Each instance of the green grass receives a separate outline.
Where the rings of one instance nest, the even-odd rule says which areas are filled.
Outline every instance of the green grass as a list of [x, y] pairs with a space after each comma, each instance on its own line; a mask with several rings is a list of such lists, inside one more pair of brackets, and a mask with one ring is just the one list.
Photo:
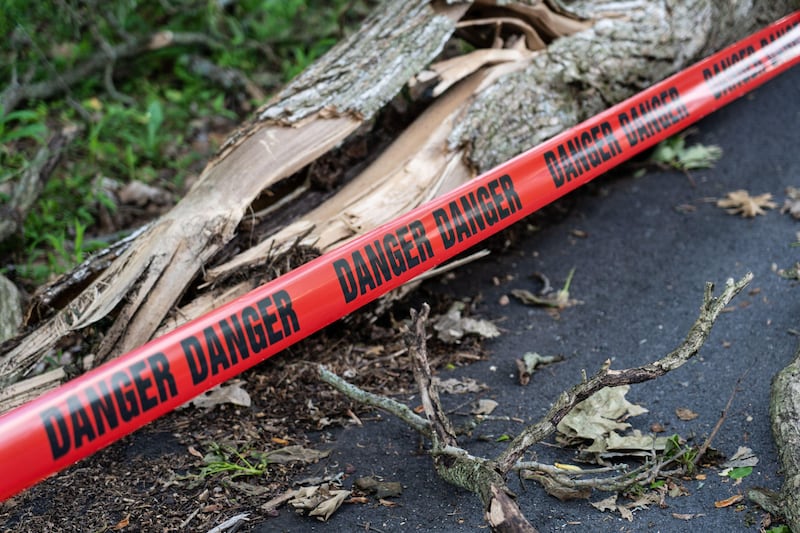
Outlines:
[[224, 135], [261, 103], [239, 87], [225, 87], [192, 65], [192, 57], [201, 57], [221, 69], [232, 69], [249, 79], [268, 96], [320, 56], [366, 15], [375, 1], [323, 0], [182, 0], [44, 1], [6, 0], [0, 14], [0, 34], [7, 36], [0, 44], [0, 92], [12, 83], [58, 83], [95, 53], [163, 30], [206, 35], [209, 45], [172, 46], [115, 62], [112, 88], [105, 82], [103, 70], [86, 77], [52, 98], [23, 101], [7, 114], [0, 109], [0, 204], [8, 201], [17, 179], [52, 132], [72, 123], [83, 127], [25, 218], [21, 232], [0, 244], [1, 269], [15, 272], [18, 281], [33, 287], [75, 266], [108, 240], [102, 234], [131, 228], [101, 228], [101, 214], [114, 215], [117, 206], [101, 184], [108, 179], [123, 184], [135, 179], [180, 195], [188, 178], [196, 173]]

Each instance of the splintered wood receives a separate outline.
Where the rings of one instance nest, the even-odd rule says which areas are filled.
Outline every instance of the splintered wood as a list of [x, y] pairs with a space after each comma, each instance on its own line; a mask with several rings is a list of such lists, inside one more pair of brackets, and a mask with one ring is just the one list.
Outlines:
[[[790, 1], [762, 1], [732, 8], [723, 0], [708, 0], [668, 6], [640, 0], [628, 2], [622, 15], [617, 1], [571, 2], [572, 14], [555, 3], [504, 2], [484, 0], [454, 4], [418, 0], [382, 3], [358, 31], [334, 47], [255, 113], [252, 119], [233, 132], [184, 198], [171, 210], [99, 261], [90, 260], [75, 270], [90, 269], [91, 275], [68, 275], [57, 283], [60, 295], [76, 294], [65, 302], [49, 298], [47, 286], [32, 300], [24, 333], [5, 344], [0, 360], [0, 387], [28, 378], [38, 362], [81, 341], [92, 348], [96, 364], [130, 350], [162, 333], [227, 302], [266, 280], [257, 270], [278, 262], [284, 256], [306, 249], [304, 259], [329, 250], [441, 194], [652, 83], [789, 10]], [[430, 105], [374, 161], [321, 205], [311, 201], [305, 184], [287, 188], [288, 179], [355, 135], [369, 136], [377, 127], [376, 116], [406, 87]], [[245, 219], [255, 199], [272, 194], [273, 212], [278, 215], [290, 207], [298, 215], [255, 233]]]

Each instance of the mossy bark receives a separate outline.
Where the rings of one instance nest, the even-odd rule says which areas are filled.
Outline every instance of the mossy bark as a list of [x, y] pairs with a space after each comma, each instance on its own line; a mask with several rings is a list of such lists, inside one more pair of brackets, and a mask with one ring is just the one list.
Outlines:
[[770, 414], [773, 434], [777, 447], [784, 478], [779, 500], [782, 514], [792, 531], [800, 533], [800, 347], [791, 362], [774, 377], [771, 391]]

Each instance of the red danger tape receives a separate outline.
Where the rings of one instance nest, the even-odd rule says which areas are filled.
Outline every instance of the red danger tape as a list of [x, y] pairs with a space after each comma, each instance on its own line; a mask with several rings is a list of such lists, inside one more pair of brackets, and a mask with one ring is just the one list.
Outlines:
[[119, 439], [218, 384], [238, 374], [503, 229], [758, 86], [800, 61], [800, 10], [513, 159], [450, 192], [253, 291], [0, 417], [0, 499], [5, 499]]

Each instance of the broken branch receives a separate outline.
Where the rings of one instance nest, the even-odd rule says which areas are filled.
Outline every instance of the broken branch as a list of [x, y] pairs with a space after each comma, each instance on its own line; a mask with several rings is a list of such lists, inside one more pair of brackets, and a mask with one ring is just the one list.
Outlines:
[[[679, 367], [696, 354], [704, 343], [721, 311], [754, 278], [750, 272], [737, 282], [730, 278], [721, 296], [713, 297], [713, 284], [706, 285], [700, 314], [684, 340], [676, 349], [653, 363], [623, 370], [611, 370], [608, 360], [596, 375], [563, 393], [545, 417], [528, 427], [495, 459], [473, 456], [458, 445], [451, 423], [441, 406], [428, 362], [425, 325], [430, 309], [425, 303], [421, 312], [411, 311], [412, 321], [406, 340], [427, 421], [423, 420], [399, 402], [360, 390], [320, 366], [319, 371], [321, 378], [352, 399], [383, 409], [397, 416], [421, 433], [430, 436], [432, 443], [431, 453], [438, 475], [447, 482], [476, 493], [484, 504], [485, 518], [494, 531], [532, 532], [536, 531], [523, 515], [512, 492], [506, 486], [505, 477], [513, 470], [535, 470], [526, 477], [569, 489], [584, 489], [588, 487], [611, 491], [623, 490], [632, 484], [655, 479], [666, 466], [676, 461], [680, 456], [669, 457], [627, 472], [621, 465], [604, 470], [571, 471], [535, 462], [520, 462], [528, 448], [555, 431], [557, 424], [579, 403], [601, 389], [651, 380]], [[574, 479], [580, 475], [594, 474], [612, 470], [619, 473], [606, 478]], [[796, 362], [800, 367], [800, 350]]]
[[362, 404], [382, 409], [396, 416], [422, 435], [430, 436], [431, 430], [429, 422], [414, 413], [409, 407], [390, 398], [365, 391], [356, 386], [349, 383], [319, 364], [317, 368], [320, 379], [334, 388], [349, 398]]
[[661, 376], [681, 366], [695, 355], [705, 342], [719, 314], [730, 301], [735, 296], [752, 280], [754, 274], [748, 273], [736, 283], [731, 278], [727, 281], [725, 289], [719, 297], [713, 297], [713, 284], [707, 282], [700, 314], [685, 339], [676, 349], [657, 361], [638, 367], [621, 370], [610, 370], [610, 361], [607, 361], [595, 376], [562, 393], [546, 415], [538, 422], [527, 427], [510, 443], [508, 447], [496, 460], [502, 472], [508, 473], [529, 447], [554, 432], [559, 422], [579, 403], [603, 388], [645, 382]]

